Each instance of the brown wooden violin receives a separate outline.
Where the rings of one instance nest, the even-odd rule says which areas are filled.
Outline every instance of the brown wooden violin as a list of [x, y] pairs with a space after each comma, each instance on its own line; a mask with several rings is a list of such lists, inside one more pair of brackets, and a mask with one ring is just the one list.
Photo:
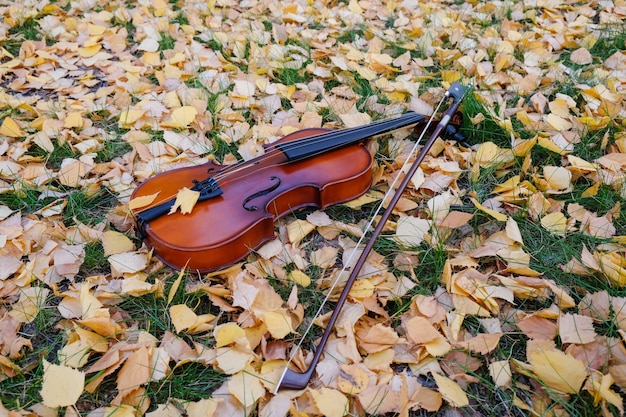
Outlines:
[[[274, 221], [281, 216], [303, 207], [323, 208], [359, 197], [370, 188], [372, 156], [363, 145], [364, 139], [414, 124], [424, 125], [425, 117], [414, 112], [407, 112], [399, 117], [375, 122], [367, 125], [335, 131], [320, 128], [304, 129], [288, 135], [268, 146], [262, 156], [232, 165], [223, 166], [211, 161], [201, 165], [176, 169], [156, 175], [139, 185], [132, 194], [132, 198], [157, 194], [157, 199], [147, 206], [133, 210], [141, 235], [162, 261], [175, 268], [187, 267], [194, 270], [211, 271], [225, 267], [242, 259], [250, 252], [274, 237]], [[169, 213], [178, 192], [184, 186], [200, 193], [199, 200], [190, 214]]]

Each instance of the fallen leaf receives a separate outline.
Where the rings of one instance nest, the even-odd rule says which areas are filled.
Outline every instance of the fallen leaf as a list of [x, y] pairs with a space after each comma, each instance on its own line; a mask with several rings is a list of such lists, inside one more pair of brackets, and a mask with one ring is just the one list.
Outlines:
[[171, 115], [169, 120], [162, 122], [161, 126], [177, 129], [183, 129], [188, 127], [194, 120], [197, 114], [196, 108], [192, 106], [183, 106], [174, 110]]
[[241, 371], [231, 376], [228, 382], [228, 391], [245, 407], [249, 407], [254, 404], [267, 392], [261, 383], [260, 377], [249, 371]]
[[129, 209], [133, 210], [136, 209], [150, 205], [156, 198], [160, 192], [159, 192], [149, 195], [136, 197], [130, 200], [128, 205]]
[[507, 387], [511, 386], [512, 380], [512, 373], [509, 362], [508, 360], [502, 360], [500, 361], [496, 361], [489, 364], [489, 371], [490, 375], [496, 386], [501, 387]]
[[562, 393], [569, 393], [574, 394], [579, 392], [587, 376], [587, 371], [583, 362], [569, 355], [557, 350], [541, 350], [530, 353], [528, 358], [530, 363], [533, 367], [533, 371], [539, 380], [550, 388]]
[[174, 214], [179, 208], [182, 215], [191, 213], [194, 207], [198, 201], [200, 196], [200, 192], [196, 191], [184, 187], [178, 191], [174, 205], [170, 208], [169, 215]]
[[560, 316], [558, 322], [558, 328], [559, 336], [563, 344], [570, 343], [584, 344], [593, 342], [597, 335], [594, 328], [592, 317], [576, 314], [571, 314], [567, 313]]
[[44, 368], [43, 381], [40, 393], [42, 397], [44, 405], [51, 408], [70, 406], [75, 405], [84, 389], [85, 373], [67, 366], [51, 364], [44, 359], [43, 362]]
[[226, 324], [219, 325], [214, 329], [213, 336], [215, 340], [216, 347], [221, 347], [226, 346], [232, 343], [236, 343], [246, 337], [245, 331], [235, 323], [224, 323]]
[[349, 406], [348, 398], [344, 394], [337, 390], [324, 387], [320, 387], [322, 388], [309, 390], [311, 396], [317, 408], [322, 415], [329, 417], [344, 417], [349, 411], [348, 405]]
[[543, 227], [550, 232], [554, 234], [561, 235], [565, 235], [568, 227], [568, 223], [566, 218], [563, 213], [559, 212], [553, 212], [541, 218], [540, 222]]
[[109, 230], [105, 232], [102, 237], [102, 243], [104, 251], [104, 255], [107, 256], [120, 253], [133, 251], [135, 248], [133, 242], [125, 235], [121, 233], [114, 231]]
[[439, 391], [447, 402], [454, 407], [464, 407], [469, 405], [469, 400], [466, 394], [460, 386], [454, 381], [442, 375], [434, 373], [432, 375], [436, 383], [439, 388]]
[[25, 133], [13, 119], [9, 117], [5, 117], [0, 128], [0, 135], [16, 138], [25, 136]]
[[425, 235], [430, 231], [431, 223], [429, 220], [411, 216], [403, 216], [398, 220], [395, 234], [395, 238], [399, 243], [405, 247], [418, 247], [423, 240]]

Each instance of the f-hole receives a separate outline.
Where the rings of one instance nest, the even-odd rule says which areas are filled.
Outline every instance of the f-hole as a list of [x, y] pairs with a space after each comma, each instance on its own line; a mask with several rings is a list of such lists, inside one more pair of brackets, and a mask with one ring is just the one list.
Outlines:
[[271, 176], [269, 181], [276, 182], [266, 189], [257, 192], [249, 196], [244, 200], [243, 205], [243, 209], [250, 211], [256, 211], [259, 209], [258, 206], [249, 204], [252, 200], [268, 194], [275, 190], [280, 186], [281, 182], [280, 178], [275, 176]]

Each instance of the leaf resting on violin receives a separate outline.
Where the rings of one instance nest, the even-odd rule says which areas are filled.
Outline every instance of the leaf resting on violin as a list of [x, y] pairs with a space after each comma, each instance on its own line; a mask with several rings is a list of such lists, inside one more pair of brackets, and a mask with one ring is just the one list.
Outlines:
[[174, 204], [170, 210], [168, 214], [173, 214], [179, 207], [181, 214], [186, 214], [191, 213], [200, 196], [199, 192], [183, 187], [178, 193]]
[[160, 192], [158, 192], [153, 194], [142, 196], [141, 196], [131, 199], [128, 205], [130, 210], [134, 209], [144, 207], [150, 204], [155, 200], [159, 193]]

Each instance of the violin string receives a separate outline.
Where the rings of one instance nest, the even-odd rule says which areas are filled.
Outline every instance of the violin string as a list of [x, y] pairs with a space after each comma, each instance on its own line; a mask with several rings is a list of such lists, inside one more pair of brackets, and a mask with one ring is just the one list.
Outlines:
[[[320, 134], [307, 138], [273, 146], [270, 151], [260, 157], [256, 162], [261, 162], [274, 156], [284, 152], [279, 146], [282, 145], [287, 145], [290, 150], [297, 150], [318, 142], [323, 141], [332, 143], [337, 142], [337, 138], [349, 134], [353, 134], [358, 135], [361, 131], [372, 127], [372, 123], [352, 128], [347, 131], [346, 130], [332, 131]], [[242, 165], [250, 161], [243, 161], [240, 163], [234, 164], [225, 168], [216, 174], [212, 179], [219, 181], [225, 179], [229, 175], [242, 169]], [[406, 114], [390, 121], [397, 121], [395, 125], [390, 126], [386, 132], [393, 131], [409, 125], [404, 122], [404, 117]], [[313, 157], [339, 148], [346, 145], [340, 142], [339, 144], [325, 148], [311, 155]], [[383, 123], [391, 120], [386, 119], [378, 122]], [[293, 160], [285, 161], [285, 163], [295, 162]]]
[[[283, 150], [279, 149], [278, 144], [271, 147], [269, 151], [258, 158], [252, 166], [249, 162], [254, 160], [243, 161], [227, 166], [219, 171], [213, 176], [208, 178], [214, 180], [217, 185], [220, 185], [232, 175], [246, 169], [257, 165], [267, 159], [283, 154]], [[361, 131], [371, 127], [371, 123], [351, 128], [346, 133], [346, 129], [335, 131], [331, 131], [303, 139], [284, 143], [291, 145], [289, 149], [296, 150], [305, 147], [320, 140], [320, 136], [324, 136], [322, 140], [333, 143], [339, 137], [346, 134], [357, 134]], [[258, 175], [264, 170], [290, 164], [296, 161], [290, 160], [285, 160], [277, 164], [264, 166], [261, 170], [256, 169], [236, 178], [240, 179], [244, 179], [252, 175]], [[390, 127], [381, 134], [397, 130], [411, 125], [404, 122], [403, 116], [407, 116], [408, 112], [399, 117], [395, 118], [396, 124]], [[310, 155], [310, 157], [318, 156], [330, 151], [343, 147], [345, 144], [339, 143], [338, 145], [332, 146], [322, 149]], [[175, 198], [175, 195], [161, 197], [153, 206], [165, 203]], [[378, 122], [389, 122], [389, 119], [385, 119]], [[423, 122], [418, 122], [414, 124], [419, 124]]]
[[[350, 255], [328, 290], [326, 295], [315, 314], [315, 318], [319, 317], [322, 313], [323, 309], [330, 298], [335, 288], [338, 284], [342, 276], [346, 271], [352, 260], [362, 244], [373, 225], [377, 216], [384, 207], [385, 201], [394, 194], [394, 188], [401, 175], [397, 175], [390, 185], [389, 189], [381, 200], [370, 220], [365, 227], [361, 236], [355, 246]], [[447, 91], [439, 102], [426, 124], [420, 135], [414, 144], [409, 155], [415, 154], [428, 129], [432, 123], [435, 115], [446, 99], [450, 97], [449, 91]], [[285, 373], [298, 351], [300, 350], [305, 339], [314, 325], [315, 319], [312, 319], [302, 335], [298, 343], [292, 351], [288, 360], [285, 366]], [[407, 158], [400, 169], [400, 172], [405, 172], [410, 163], [409, 162], [410, 158]], [[278, 384], [279, 386], [282, 381], [282, 376]]]

